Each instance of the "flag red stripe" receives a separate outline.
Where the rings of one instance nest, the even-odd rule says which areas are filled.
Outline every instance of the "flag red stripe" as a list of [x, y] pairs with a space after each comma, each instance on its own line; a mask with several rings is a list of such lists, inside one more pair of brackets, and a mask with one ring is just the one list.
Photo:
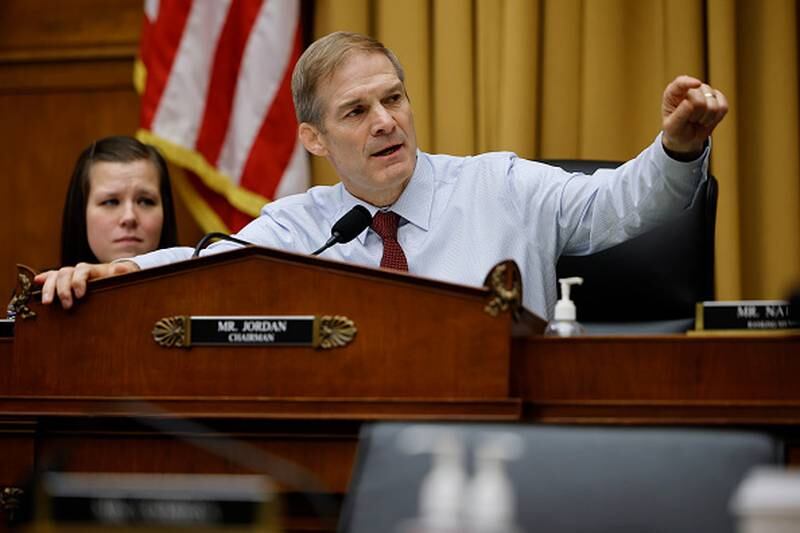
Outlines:
[[143, 128], [150, 129], [163, 93], [167, 83], [192, 5], [191, 0], [160, 1], [158, 16], [155, 22], [144, 24], [141, 52], [141, 57], [147, 71], [147, 81], [141, 103], [141, 115], [140, 122]]
[[[147, 70], [147, 82], [141, 102], [141, 127], [159, 136], [168, 125], [157, 124], [154, 120], [160, 113], [161, 100], [166, 97], [171, 75], [194, 77], [208, 73], [208, 86], [204, 88], [205, 101], [192, 110], [188, 105], [184, 111], [194, 113], [189, 119], [199, 119], [196, 138], [185, 142], [192, 145], [183, 148], [200, 151], [211, 165], [216, 166], [223, 148], [230, 142], [253, 143], [249, 146], [238, 146], [236, 150], [249, 149], [237, 187], [272, 199], [294, 156], [297, 127], [291, 95], [291, 71], [301, 52], [300, 22], [263, 21], [267, 27], [261, 28], [261, 17], [266, 0], [233, 0], [229, 8], [208, 11], [225, 12], [225, 20], [207, 21], [220, 32], [216, 43], [205, 42], [201, 50], [187, 51], [188, 57], [182, 57], [185, 34], [191, 22], [193, 32], [196, 22], [201, 27], [203, 21], [194, 19], [202, 13], [193, 11], [194, 2], [190, 0], [162, 0], [156, 20], [145, 20], [142, 31], [141, 58]], [[280, 49], [291, 43], [290, 57], [283, 73], [276, 72], [280, 79], [269, 108], [252, 118], [249, 126], [258, 128], [252, 141], [228, 136], [240, 102], [233, 102], [237, 95], [237, 84], [247, 66], [243, 61], [252, 32], [274, 31], [274, 24], [283, 24], [281, 33], [293, 30], [292, 42], [281, 44]], [[230, 204], [226, 197], [211, 189], [201, 177], [187, 170], [187, 181], [203, 202], [233, 231], [237, 231], [252, 220], [252, 214], [245, 213]], [[265, 53], [263, 60], [269, 63], [276, 60], [275, 54]], [[178, 62], [187, 72], [172, 73]], [[285, 52], [281, 52], [280, 65], [284, 66]], [[196, 57], [197, 52], [214, 56]]]
[[[272, 199], [280, 181], [291, 159], [295, 147], [297, 135], [297, 125], [291, 91], [292, 68], [288, 67], [270, 108], [254, 142], [240, 180], [240, 186], [257, 193], [267, 198]], [[295, 31], [294, 44], [289, 64], [291, 67], [295, 64], [301, 52], [300, 26], [298, 21]]]
[[245, 48], [253, 26], [262, 7], [263, 0], [234, 0], [230, 8], [219, 39], [212, 65], [212, 69], [206, 103], [195, 148], [212, 164], [216, 165], [229, 126], [237, 83]]
[[253, 220], [253, 217], [240, 211], [228, 203], [227, 199], [209, 188], [200, 177], [190, 171], [186, 171], [185, 174], [191, 186], [199, 195], [209, 208], [213, 210], [226, 225], [231, 232], [236, 232]]

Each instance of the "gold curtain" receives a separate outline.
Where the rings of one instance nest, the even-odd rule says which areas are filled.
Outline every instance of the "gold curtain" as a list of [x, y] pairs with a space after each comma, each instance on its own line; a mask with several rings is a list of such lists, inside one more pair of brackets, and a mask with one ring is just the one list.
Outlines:
[[[340, 29], [372, 34], [395, 51], [406, 68], [408, 90], [413, 103], [420, 147], [426, 151], [461, 154], [508, 149], [528, 158], [628, 159], [652, 141], [660, 128], [660, 102], [663, 89], [675, 76], [685, 73], [705, 79], [727, 95], [732, 109], [713, 137], [712, 171], [721, 183], [717, 224], [717, 296], [721, 299], [785, 297], [800, 281], [800, 125], [798, 85], [798, 0], [440, 0], [316, 0], [314, 33], [317, 37]], [[315, 183], [331, 183], [337, 180], [327, 163], [318, 160], [313, 163]]]

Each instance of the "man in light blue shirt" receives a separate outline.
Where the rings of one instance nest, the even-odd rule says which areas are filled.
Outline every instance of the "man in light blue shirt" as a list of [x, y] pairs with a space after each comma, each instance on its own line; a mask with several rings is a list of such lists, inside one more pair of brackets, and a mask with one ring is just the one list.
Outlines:
[[[522, 271], [525, 306], [541, 316], [550, 316], [556, 297], [555, 263], [561, 254], [587, 254], [609, 247], [650, 228], [688, 207], [699, 184], [706, 178], [709, 135], [728, 110], [724, 94], [689, 76], [678, 77], [665, 89], [663, 101], [663, 132], [639, 156], [615, 170], [600, 170], [592, 176], [573, 174], [505, 152], [466, 157], [427, 154], [418, 150], [411, 108], [405, 88], [403, 69], [394, 54], [370, 37], [338, 31], [313, 43], [298, 61], [291, 84], [299, 121], [299, 137], [308, 151], [331, 161], [342, 182], [334, 186], [314, 187], [307, 192], [272, 202], [263, 208], [261, 216], [235, 235], [254, 244], [308, 254], [328, 240], [332, 224], [358, 203], [373, 213], [388, 209], [401, 217], [397, 236], [412, 274], [469, 285], [480, 285], [493, 265], [505, 259], [514, 259]], [[175, 248], [157, 251], [114, 264], [82, 265], [40, 275], [36, 280], [44, 284], [42, 301], [49, 304], [57, 293], [64, 307], [85, 293], [86, 280], [189, 259], [191, 248]], [[352, 241], [327, 250], [323, 257], [376, 267], [382, 262], [383, 240], [369, 228]], [[210, 246], [205, 253], [216, 253], [237, 246], [226, 241]]]

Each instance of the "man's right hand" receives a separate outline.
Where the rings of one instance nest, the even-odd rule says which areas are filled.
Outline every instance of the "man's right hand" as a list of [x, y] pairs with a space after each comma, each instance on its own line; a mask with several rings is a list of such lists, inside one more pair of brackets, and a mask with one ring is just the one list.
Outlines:
[[88, 280], [119, 275], [140, 270], [139, 266], [132, 261], [119, 261], [121, 262], [98, 264], [80, 263], [74, 267], [64, 267], [58, 270], [53, 270], [41, 273], [34, 278], [34, 282], [42, 286], [42, 296], [41, 300], [43, 304], [52, 304], [55, 294], [57, 294], [63, 308], [68, 310], [73, 304], [73, 294], [76, 299], [82, 298], [86, 292], [86, 285]]

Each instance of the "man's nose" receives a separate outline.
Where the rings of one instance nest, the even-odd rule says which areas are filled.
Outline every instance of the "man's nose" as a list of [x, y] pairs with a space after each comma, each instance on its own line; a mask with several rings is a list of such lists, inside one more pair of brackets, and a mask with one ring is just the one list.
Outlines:
[[378, 105], [373, 108], [372, 129], [371, 134], [375, 136], [385, 135], [393, 132], [393, 131], [396, 126], [395, 120], [391, 113], [382, 105]]

